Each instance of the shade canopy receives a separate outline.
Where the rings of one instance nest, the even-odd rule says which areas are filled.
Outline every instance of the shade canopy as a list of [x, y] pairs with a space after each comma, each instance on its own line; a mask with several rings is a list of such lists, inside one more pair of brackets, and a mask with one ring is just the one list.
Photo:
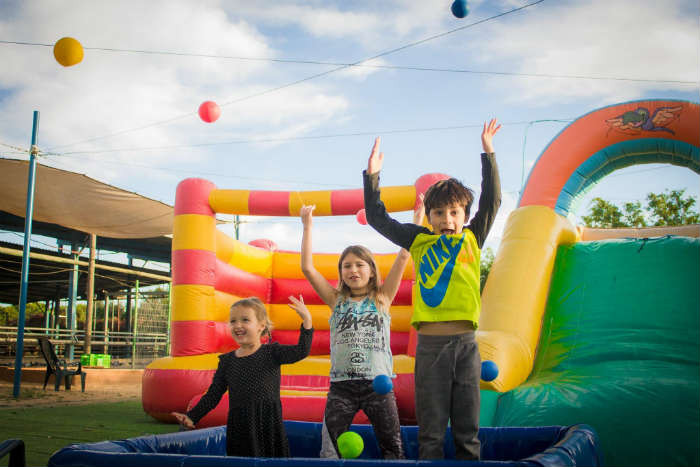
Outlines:
[[[144, 197], [140, 195], [105, 184], [84, 175], [37, 164], [33, 220], [54, 224], [103, 237], [132, 239], [156, 237], [172, 234], [173, 208], [167, 204]], [[25, 217], [28, 174], [28, 161], [12, 159], [0, 159], [0, 209], [16, 216]]]

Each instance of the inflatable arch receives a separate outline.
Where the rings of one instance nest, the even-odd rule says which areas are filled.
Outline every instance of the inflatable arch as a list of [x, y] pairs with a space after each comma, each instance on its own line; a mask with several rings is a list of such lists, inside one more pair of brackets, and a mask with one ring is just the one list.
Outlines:
[[582, 116], [562, 130], [543, 151], [531, 171], [517, 207], [510, 215], [504, 230], [504, 234], [482, 295], [482, 312], [478, 338], [482, 358], [496, 361], [500, 370], [498, 378], [481, 386], [500, 392], [509, 391], [524, 382], [531, 372], [539, 339], [557, 247], [563, 244], [572, 244], [581, 239], [582, 230], [575, 227], [569, 219], [570, 213], [578, 200], [603, 177], [615, 170], [636, 164], [651, 163], [668, 163], [688, 168], [700, 174], [700, 108], [697, 103], [672, 100], [644, 100], [604, 107]]

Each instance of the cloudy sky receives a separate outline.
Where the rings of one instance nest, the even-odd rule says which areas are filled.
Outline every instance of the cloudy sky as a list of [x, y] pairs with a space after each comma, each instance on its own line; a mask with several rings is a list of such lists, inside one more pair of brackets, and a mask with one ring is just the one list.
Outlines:
[[[504, 194], [503, 206], [486, 245], [497, 249], [506, 217], [517, 204], [522, 181], [545, 146], [570, 120], [603, 106], [644, 98], [698, 99], [699, 7], [697, 0], [473, 0], [467, 18], [457, 19], [450, 13], [450, 0], [323, 1], [279, 0], [274, 2], [154, 0], [146, 1], [72, 1], [6, 0], [0, 4], [0, 157], [23, 157], [16, 148], [29, 147], [33, 110], [41, 111], [39, 138], [43, 164], [82, 173], [99, 180], [172, 205], [177, 183], [186, 177], [202, 177], [222, 188], [277, 190], [310, 190], [360, 188], [362, 171], [375, 136], [381, 136], [385, 160], [382, 185], [409, 185], [424, 173], [439, 172], [451, 174], [478, 189], [481, 122], [495, 116], [504, 124], [495, 141]], [[622, 170], [607, 177], [590, 194], [618, 202], [642, 200], [648, 192], [683, 188], [696, 197], [699, 191], [698, 176], [687, 169], [647, 164]], [[350, 243], [362, 243], [381, 253], [397, 249], [351, 216], [316, 220], [315, 250], [335, 253]], [[244, 218], [240, 239], [270, 238], [284, 249], [298, 249], [301, 233], [298, 218]], [[52, 45], [64, 35], [78, 39], [86, 50], [82, 63], [66, 69], [53, 60]], [[200, 121], [196, 108], [205, 100], [217, 101], [223, 113], [213, 125]], [[582, 202], [578, 216], [586, 213], [588, 202]]]

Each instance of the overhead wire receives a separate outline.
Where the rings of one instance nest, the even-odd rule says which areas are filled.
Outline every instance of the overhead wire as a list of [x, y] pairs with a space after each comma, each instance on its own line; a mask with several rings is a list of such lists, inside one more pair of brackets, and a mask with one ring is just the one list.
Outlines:
[[[92, 47], [83, 47], [87, 50], [187, 56], [296, 63], [337, 66], [337, 68], [320, 73], [280, 86], [224, 103], [222, 106], [230, 105], [282, 89], [350, 67], [367, 67], [389, 69], [403, 69], [419, 71], [428, 71], [462, 73], [497, 74], [515, 76], [582, 79], [590, 79], [687, 84], [695, 85], [698, 83], [675, 80], [659, 80], [617, 77], [598, 77], [578, 75], [559, 75], [485, 71], [384, 65], [375, 65], [364, 63], [450, 34], [538, 4], [545, 0], [540, 0], [464, 26], [392, 49], [354, 63], [340, 63], [303, 60], [279, 59], [221, 56], [201, 54]], [[363, 132], [359, 133], [282, 138], [271, 138], [205, 143], [191, 145], [120, 149], [112, 149], [97, 151], [74, 151], [61, 154], [48, 152], [42, 155], [59, 156], [74, 156], [80, 154], [92, 154], [133, 150], [159, 150], [179, 148], [237, 144], [244, 144], [354, 136], [364, 136], [370, 134], [378, 134], [378, 132]], [[192, 114], [188, 114], [159, 122], [106, 135], [52, 148], [65, 147], [114, 136], [121, 134], [171, 122]], [[453, 127], [394, 130], [379, 132], [380, 134], [422, 131], [437, 131], [471, 127], [479, 125], [462, 125]], [[134, 164], [125, 164], [157, 170], [193, 173], [190, 171]], [[0, 41], [0, 43], [10, 43], [24, 45], [32, 45], [53, 46], [53, 44], [41, 44], [12, 41]], [[229, 176], [233, 178], [279, 182], [279, 180], [260, 179], [251, 177]], [[22, 153], [27, 153], [24, 149], [3, 144]], [[322, 183], [294, 182], [315, 185], [327, 185]], [[664, 166], [638, 171], [660, 170]], [[207, 175], [225, 176], [226, 175], [208, 173]], [[544, 121], [571, 121], [569, 120], [540, 120]], [[614, 177], [628, 174], [615, 174]], [[533, 124], [539, 121], [525, 123]], [[514, 193], [521, 192], [517, 189]]]
[[[474, 124], [455, 125], [439, 127], [363, 131], [346, 133], [278, 138], [236, 140], [211, 143], [205, 143], [189, 145], [173, 145], [157, 147], [141, 148], [137, 147], [116, 149], [98, 150], [94, 151], [40, 152], [41, 155], [49, 158], [68, 157], [90, 160], [94, 159], [82, 155], [116, 152], [151, 150], [167, 150], [217, 145], [240, 144], [252, 144], [304, 140], [314, 140], [332, 138], [384, 135], [388, 134], [429, 132], [458, 130], [468, 128], [480, 128], [484, 123], [472, 123]], [[333, 183], [329, 183], [294, 180], [267, 179], [256, 177], [250, 177], [208, 172], [199, 172], [188, 169], [179, 169], [168, 167], [162, 167], [119, 161], [112, 161], [101, 159], [100, 163], [110, 163], [115, 165], [136, 167], [166, 172], [183, 173], [190, 175], [211, 176], [244, 180], [270, 182], [278, 184], [283, 183], [290, 183], [314, 186], [332, 186], [338, 188], [346, 187], [351, 188], [356, 186]], [[568, 123], [574, 120], [569, 118], [567, 119], [554, 119], [527, 121], [504, 122], [503, 124], [511, 126], [524, 125], [530, 126], [535, 123], [548, 122]], [[523, 165], [524, 163], [524, 149], [523, 151]]]
[[[240, 56], [159, 50], [128, 49], [108, 47], [83, 47], [84, 50], [170, 56], [198, 58], [205, 58], [261, 62], [314, 65], [325, 66], [384, 69], [414, 71], [498, 75], [561, 79], [602, 80], [689, 85], [698, 85], [696, 81], [679, 80], [660, 78], [647, 78], [612, 76], [577, 75], [542, 73], [531, 73], [485, 70], [477, 70], [454, 68], [431, 67], [400, 65], [373, 64], [361, 62], [354, 63], [350, 62], [328, 61], [319, 60]], [[55, 44], [20, 41], [0, 40], [0, 44], [7, 44], [31, 46], [51, 47]]]
[[[118, 148], [91, 150], [57, 152], [49, 150], [45, 152], [41, 152], [42, 155], [49, 155], [62, 156], [82, 154], [94, 154], [118, 152], [133, 151], [149, 151], [218, 146], [224, 145], [255, 144], [273, 143], [348, 137], [414, 133], [456, 130], [470, 128], [480, 128], [484, 123], [473, 123], [475, 124], [454, 125], [450, 126], [383, 130], [378, 130], [320, 135], [313, 135], [275, 138], [254, 138], [214, 142], [189, 144], [185, 145], [171, 145], [144, 147]], [[573, 119], [560, 119], [556, 120], [548, 120], [505, 122], [503, 124], [512, 126], [536, 123], [545, 121], [568, 122], [573, 121]]]
[[[537, 0], [533, 2], [474, 22], [463, 26], [397, 47], [351, 63], [342, 65], [323, 72], [314, 74], [288, 83], [225, 102], [219, 106], [222, 107], [238, 103], [285, 89], [350, 67], [385, 56], [452, 34], [525, 9], [537, 5], [545, 0]], [[48, 150], [67, 147], [112, 137], [169, 123], [189, 117], [194, 113], [191, 112], [168, 119], [103, 135], [72, 143], [55, 146]]]

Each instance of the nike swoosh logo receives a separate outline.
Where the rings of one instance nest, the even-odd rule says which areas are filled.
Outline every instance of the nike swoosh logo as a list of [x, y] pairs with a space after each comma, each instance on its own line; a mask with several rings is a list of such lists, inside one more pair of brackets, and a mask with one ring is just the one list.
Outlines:
[[435, 285], [431, 288], [427, 288], [421, 283], [419, 283], [421, 296], [425, 304], [433, 308], [438, 306], [444, 299], [458, 255], [464, 241], [465, 236], [463, 234], [457, 245], [453, 247], [445, 235], [442, 235], [438, 241], [442, 243], [448, 250], [450, 254], [450, 259], [441, 273]]

